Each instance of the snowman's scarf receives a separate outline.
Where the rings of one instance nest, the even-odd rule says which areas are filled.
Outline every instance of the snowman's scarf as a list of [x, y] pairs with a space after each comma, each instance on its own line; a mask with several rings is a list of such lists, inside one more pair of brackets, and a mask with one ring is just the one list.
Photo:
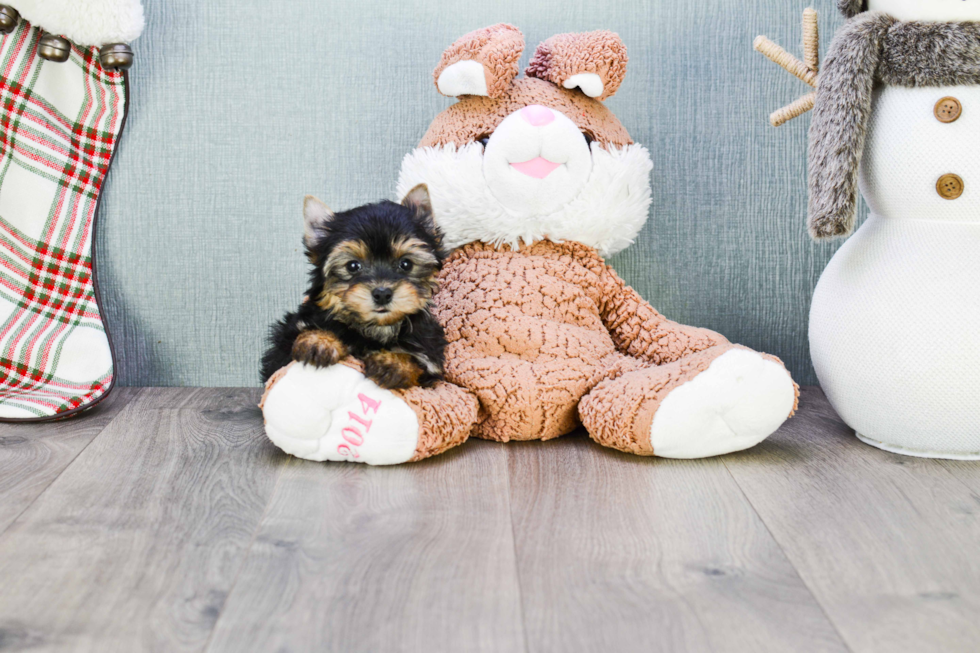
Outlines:
[[866, 10], [867, 0], [838, 0], [838, 6], [840, 11], [849, 18], [854, 16], [859, 13]]
[[933, 87], [980, 84], [980, 22], [954, 23], [901, 22], [881, 12], [862, 13], [850, 21], [837, 33], [822, 67], [810, 133], [809, 164], [809, 209], [808, 224], [811, 235], [818, 239], [849, 235], [855, 222], [858, 188], [858, 171], [864, 148], [867, 128], [872, 106], [872, 93], [876, 83], [907, 87]]

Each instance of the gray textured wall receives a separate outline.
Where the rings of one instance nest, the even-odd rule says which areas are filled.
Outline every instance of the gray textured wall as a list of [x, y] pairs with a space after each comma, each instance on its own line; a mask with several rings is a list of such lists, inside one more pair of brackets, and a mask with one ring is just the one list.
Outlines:
[[801, 12], [810, 3], [821, 11], [824, 45], [840, 23], [832, 0], [656, 0], [608, 3], [580, 0], [431, 1], [414, 3], [390, 0], [261, 2], [254, 0], [146, 0], [148, 30], [137, 42], [129, 123], [102, 201], [99, 277], [124, 385], [253, 385], [267, 324], [297, 302], [305, 281], [305, 262], [299, 250], [301, 197], [312, 192], [339, 209], [391, 195], [401, 157], [415, 145], [434, 116], [452, 101], [435, 93], [430, 74], [444, 48], [466, 31], [505, 20], [521, 27], [529, 43], [522, 67], [537, 43], [555, 33], [606, 28], [619, 32], [630, 53], [627, 81], [609, 104], [637, 141], [648, 145], [654, 161], [654, 200], [649, 221], [637, 243], [612, 261], [624, 277], [672, 319], [718, 330], [731, 339], [782, 356], [801, 383], [815, 383], [806, 343], [806, 319], [812, 288], [835, 246], [811, 244], [804, 230], [806, 118], [777, 130], [767, 126], [767, 113], [802, 94], [805, 86], [751, 50], [752, 38], [764, 32], [799, 55]]

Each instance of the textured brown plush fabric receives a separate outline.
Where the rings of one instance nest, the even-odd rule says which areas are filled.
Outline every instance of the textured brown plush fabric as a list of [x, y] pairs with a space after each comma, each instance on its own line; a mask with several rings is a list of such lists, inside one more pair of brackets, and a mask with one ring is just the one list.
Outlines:
[[[435, 313], [447, 332], [446, 379], [471, 391], [480, 401], [481, 409], [474, 436], [501, 441], [551, 439], [567, 433], [580, 425], [579, 402], [604, 381], [624, 377], [619, 385], [605, 385], [597, 397], [586, 403], [593, 436], [604, 444], [635, 453], [650, 453], [649, 428], [655, 408], [668, 391], [697, 374], [717, 355], [731, 347], [723, 336], [704, 329], [681, 325], [665, 319], [619, 278], [594, 249], [581, 244], [544, 241], [515, 250], [474, 243], [457, 250], [448, 260], [441, 275], [441, 288], [435, 299]], [[711, 349], [715, 351], [687, 362], [691, 355]], [[612, 412], [597, 412], [611, 406]]]
[[466, 441], [472, 432], [472, 428], [478, 417], [479, 402], [473, 395], [462, 388], [448, 383], [439, 383], [430, 389], [414, 388], [396, 392], [415, 412], [420, 426], [419, 441], [411, 461], [416, 461], [439, 454]]
[[682, 359], [656, 367], [649, 367], [633, 362], [632, 369], [619, 376], [614, 375], [601, 383], [581, 400], [579, 411], [582, 421], [592, 438], [605, 446], [640, 455], [655, 455], [649, 439], [654, 415], [662, 402], [670, 392], [707, 369], [718, 356], [738, 346], [728, 343], [721, 343], [693, 353]]
[[434, 79], [438, 90], [438, 79], [442, 72], [449, 66], [460, 61], [473, 60], [483, 65], [489, 97], [495, 98], [504, 94], [519, 71], [518, 63], [525, 46], [523, 35], [516, 27], [504, 23], [476, 30], [465, 35], [459, 39], [443, 53], [441, 60], [434, 72]]
[[583, 73], [596, 73], [603, 81], [603, 94], [596, 99], [604, 100], [614, 95], [625, 77], [628, 59], [626, 47], [618, 35], [605, 29], [592, 32], [560, 34], [549, 38], [539, 45], [525, 73], [529, 77], [534, 77], [550, 81], [560, 87], [571, 76]]
[[540, 104], [560, 111], [599, 144], [620, 146], [632, 144], [632, 139], [614, 114], [596, 99], [590, 98], [577, 89], [570, 90], [559, 87], [545, 80], [527, 77], [514, 80], [505, 97], [496, 98], [477, 96], [462, 96], [459, 101], [438, 115], [420, 142], [418, 147], [429, 147], [453, 143], [459, 147], [490, 135], [508, 115], [531, 104]]

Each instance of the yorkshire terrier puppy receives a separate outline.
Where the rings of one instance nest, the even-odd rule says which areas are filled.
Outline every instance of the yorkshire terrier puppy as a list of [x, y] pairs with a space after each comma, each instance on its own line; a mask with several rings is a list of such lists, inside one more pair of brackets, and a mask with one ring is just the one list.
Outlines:
[[324, 203], [309, 195], [304, 202], [304, 246], [312, 266], [309, 290], [303, 303], [272, 327], [270, 347], [261, 361], [263, 381], [292, 360], [319, 367], [331, 366], [349, 354], [364, 362], [366, 376], [382, 387], [391, 389], [430, 385], [441, 378], [446, 342], [443, 330], [429, 310], [436, 283], [435, 278], [443, 263], [440, 233], [433, 220], [427, 186], [421, 184], [408, 193], [401, 204], [385, 201], [334, 214]]

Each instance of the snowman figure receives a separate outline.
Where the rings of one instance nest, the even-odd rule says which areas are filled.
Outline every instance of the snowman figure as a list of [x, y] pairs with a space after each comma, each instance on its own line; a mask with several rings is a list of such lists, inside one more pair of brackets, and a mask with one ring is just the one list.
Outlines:
[[[883, 449], [914, 456], [980, 459], [980, 0], [838, 0], [840, 8], [850, 19], [836, 36], [816, 82], [809, 158], [809, 231], [816, 240], [847, 236], [853, 228], [859, 188], [870, 209], [870, 216], [830, 261], [815, 290], [811, 308], [809, 337], [814, 368], [829, 401], [862, 441]], [[783, 52], [774, 50], [765, 54], [777, 61]]]

